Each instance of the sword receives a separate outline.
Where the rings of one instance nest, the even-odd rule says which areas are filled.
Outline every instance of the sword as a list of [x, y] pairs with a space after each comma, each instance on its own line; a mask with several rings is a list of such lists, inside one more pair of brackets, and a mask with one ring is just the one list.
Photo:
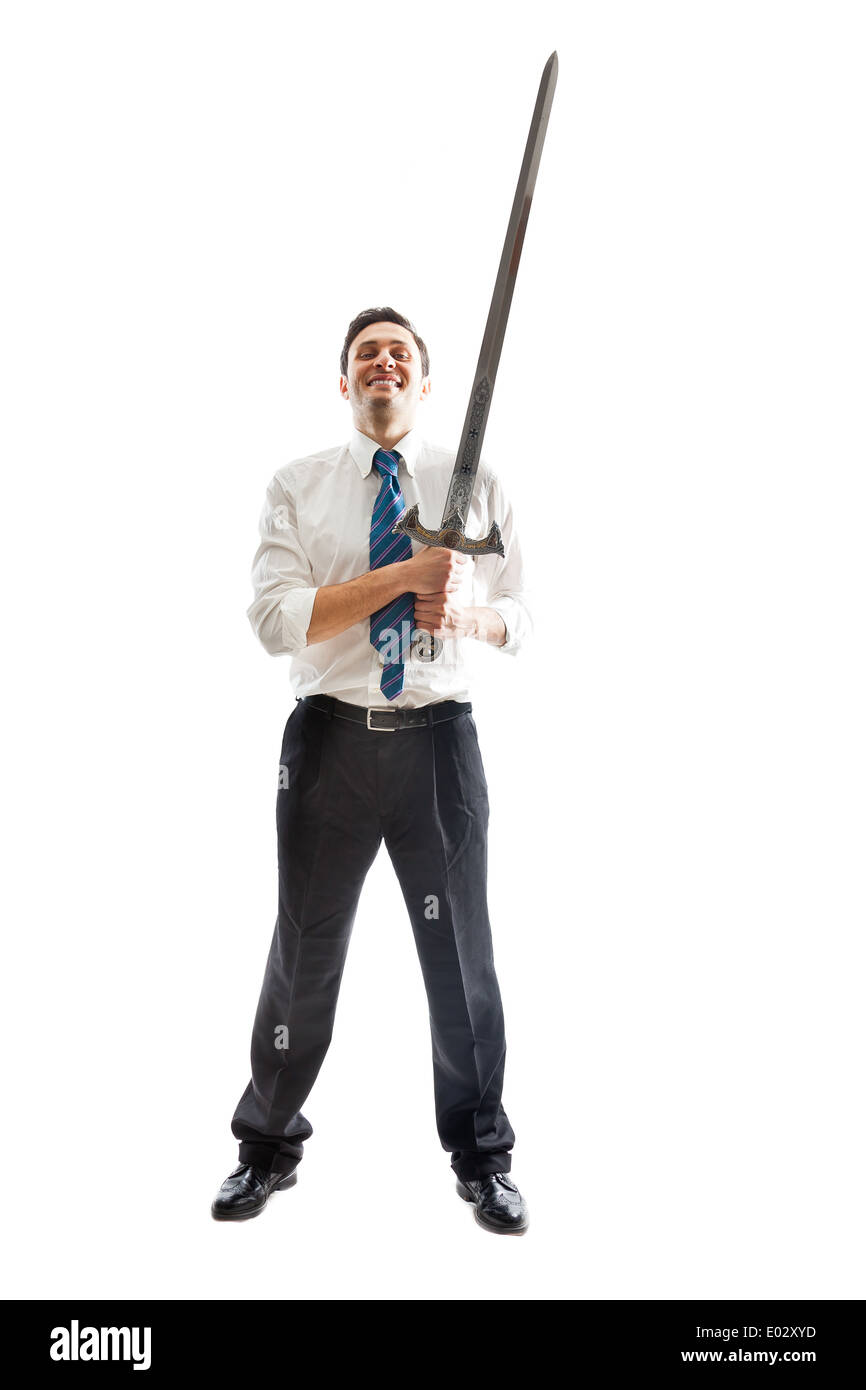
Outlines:
[[[495, 553], [505, 556], [499, 526], [493, 521], [486, 536], [476, 539], [467, 538], [465, 531], [499, 362], [538, 169], [557, 78], [558, 60], [555, 51], [548, 60], [543, 71], [516, 190], [459, 447], [439, 530], [434, 532], [420, 524], [417, 504], [404, 513], [393, 528], [429, 546], [447, 548], [475, 556]], [[440, 639], [434, 639], [434, 653], [425, 659], [434, 659], [441, 647]]]

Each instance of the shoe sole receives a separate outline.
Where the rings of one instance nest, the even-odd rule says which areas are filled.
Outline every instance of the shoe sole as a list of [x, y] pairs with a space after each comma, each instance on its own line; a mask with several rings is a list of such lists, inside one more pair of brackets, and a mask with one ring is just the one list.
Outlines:
[[528, 1217], [521, 1225], [511, 1227], [496, 1225], [484, 1220], [481, 1215], [477, 1204], [470, 1191], [458, 1180], [456, 1187], [459, 1196], [465, 1201], [473, 1205], [475, 1220], [483, 1229], [499, 1234], [512, 1235], [524, 1235], [529, 1227]]
[[297, 1181], [297, 1173], [288, 1175], [271, 1189], [264, 1201], [254, 1208], [236, 1212], [228, 1211], [222, 1212], [211, 1209], [213, 1219], [222, 1221], [229, 1220], [239, 1221], [253, 1218], [263, 1211], [274, 1192], [285, 1190], [295, 1185]]

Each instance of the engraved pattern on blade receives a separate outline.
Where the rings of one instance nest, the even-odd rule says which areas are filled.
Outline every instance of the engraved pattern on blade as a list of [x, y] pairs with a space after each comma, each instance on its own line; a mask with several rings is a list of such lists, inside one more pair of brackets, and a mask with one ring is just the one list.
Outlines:
[[465, 519], [468, 515], [479, 460], [477, 442], [484, 432], [485, 418], [492, 394], [488, 379], [485, 375], [478, 383], [473, 394], [466, 434], [450, 486], [443, 513], [442, 523], [443, 527], [451, 513], [457, 509]]
[[450, 486], [447, 501], [442, 520], [443, 525], [455, 511], [465, 518], [468, 514], [472, 493], [472, 482], [462, 479], [453, 479]]

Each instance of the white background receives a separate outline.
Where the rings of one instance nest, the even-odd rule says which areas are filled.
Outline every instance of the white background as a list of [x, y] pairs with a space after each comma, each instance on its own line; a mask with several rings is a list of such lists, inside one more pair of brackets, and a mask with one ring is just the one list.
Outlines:
[[[10, 1296], [560, 1299], [863, 1298], [863, 1281], [864, 373], [863, 9], [820, 3], [543, 3], [530, 5], [9, 4], [2, 20], [3, 652], [4, 929], [3, 1240]], [[431, 347], [434, 390], [420, 423], [433, 441], [456, 445], [541, 68], [555, 47], [561, 71], [484, 450], [511, 492], [531, 569], [537, 638], [515, 661], [490, 651], [473, 700], [491, 793], [490, 905], [509, 1044], [504, 1102], [517, 1134], [512, 1173], [529, 1201], [533, 1225], [523, 1240], [500, 1240], [474, 1225], [435, 1133], [426, 1002], [407, 917], [384, 851], [371, 874], [354, 931], [332, 1047], [305, 1111], [314, 1127], [295, 1189], [275, 1196], [260, 1219], [230, 1227], [210, 1220], [210, 1200], [237, 1159], [229, 1119], [248, 1078], [249, 1036], [276, 909], [275, 803], [280, 739], [292, 701], [286, 660], [267, 657], [245, 618], [263, 489], [284, 461], [347, 438], [350, 416], [337, 391], [339, 347], [351, 316], [388, 301], [414, 319]]]

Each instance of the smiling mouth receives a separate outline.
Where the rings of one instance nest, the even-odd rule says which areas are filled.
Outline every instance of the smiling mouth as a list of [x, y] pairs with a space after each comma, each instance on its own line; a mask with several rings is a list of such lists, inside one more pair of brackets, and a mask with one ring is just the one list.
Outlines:
[[369, 386], [386, 386], [401, 387], [402, 383], [400, 377], [389, 375], [384, 375], [380, 376], [375, 376], [369, 379], [366, 384]]

